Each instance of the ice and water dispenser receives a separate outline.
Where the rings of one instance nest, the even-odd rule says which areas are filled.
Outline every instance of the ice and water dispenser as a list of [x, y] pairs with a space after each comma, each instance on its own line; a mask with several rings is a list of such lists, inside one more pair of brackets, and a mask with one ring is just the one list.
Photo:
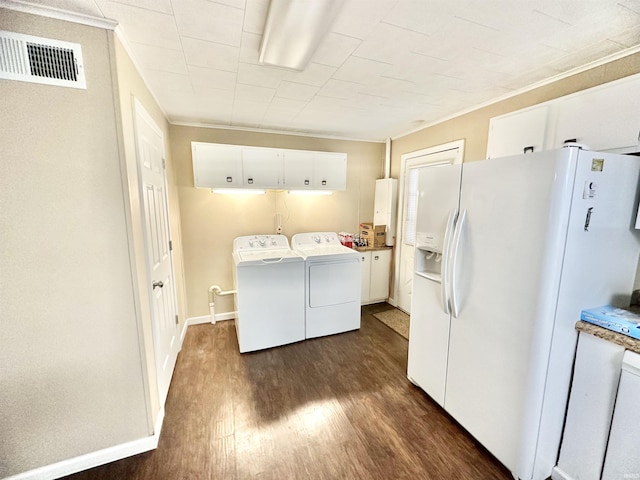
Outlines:
[[415, 263], [415, 274], [437, 281], [441, 281], [442, 254], [443, 246], [443, 241], [441, 237], [435, 233], [417, 232], [416, 236]]

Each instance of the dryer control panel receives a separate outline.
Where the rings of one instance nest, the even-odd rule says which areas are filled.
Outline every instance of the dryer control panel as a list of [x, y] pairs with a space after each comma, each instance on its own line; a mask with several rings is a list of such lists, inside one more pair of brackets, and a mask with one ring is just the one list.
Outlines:
[[313, 232], [311, 233], [301, 233], [297, 234], [292, 237], [292, 247], [296, 248], [308, 246], [314, 246], [341, 245], [337, 233], [333, 232]]

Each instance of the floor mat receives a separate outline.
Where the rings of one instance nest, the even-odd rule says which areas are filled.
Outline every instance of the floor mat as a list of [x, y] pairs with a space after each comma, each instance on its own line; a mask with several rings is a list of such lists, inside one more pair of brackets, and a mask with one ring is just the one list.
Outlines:
[[409, 334], [409, 315], [398, 309], [393, 309], [373, 314], [373, 316], [388, 326], [402, 336], [407, 339]]

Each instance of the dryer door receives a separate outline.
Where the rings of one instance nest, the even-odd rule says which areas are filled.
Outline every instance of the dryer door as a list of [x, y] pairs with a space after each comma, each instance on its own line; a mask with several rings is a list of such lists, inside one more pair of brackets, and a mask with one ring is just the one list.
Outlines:
[[317, 263], [309, 266], [309, 305], [311, 308], [342, 304], [355, 301], [360, 302], [361, 278], [359, 257], [354, 257], [347, 260], [330, 262]]

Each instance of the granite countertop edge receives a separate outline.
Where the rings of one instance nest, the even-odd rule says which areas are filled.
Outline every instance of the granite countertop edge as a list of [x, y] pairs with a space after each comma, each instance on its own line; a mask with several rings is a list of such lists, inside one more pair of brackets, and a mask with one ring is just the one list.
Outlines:
[[596, 325], [581, 320], [576, 323], [575, 327], [577, 331], [587, 333], [619, 345], [630, 351], [640, 354], [640, 340], [617, 332], [612, 331]]
[[354, 250], [358, 252], [376, 251], [389, 250], [393, 248], [392, 246], [384, 246], [380, 247], [353, 247]]

